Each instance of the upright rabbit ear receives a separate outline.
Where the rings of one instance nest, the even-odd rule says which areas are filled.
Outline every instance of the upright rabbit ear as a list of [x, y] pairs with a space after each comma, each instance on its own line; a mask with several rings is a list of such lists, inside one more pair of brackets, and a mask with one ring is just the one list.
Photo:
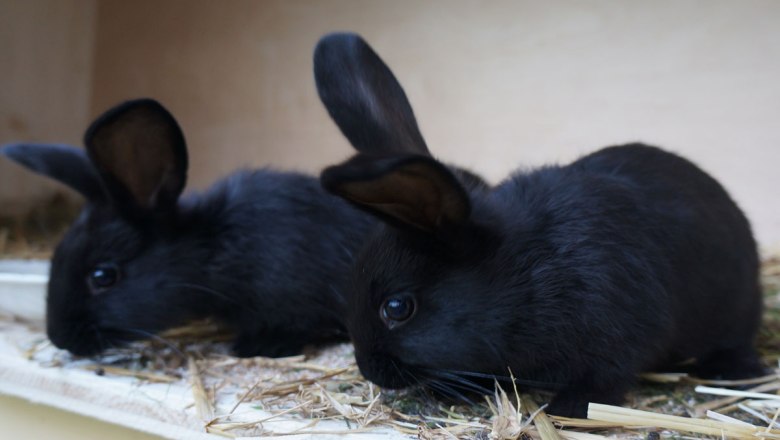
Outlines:
[[469, 196], [458, 180], [446, 166], [429, 157], [412, 154], [388, 157], [358, 154], [343, 164], [330, 167], [324, 170], [321, 176], [321, 181], [326, 190], [347, 200], [361, 208], [395, 225], [410, 227], [441, 237], [445, 237], [465, 224], [469, 219], [471, 208]]
[[166, 212], [174, 207], [185, 185], [188, 159], [183, 133], [172, 115], [159, 103], [150, 99], [142, 99], [123, 103], [106, 112], [92, 124], [85, 135], [85, 143], [90, 158], [99, 172], [111, 199], [121, 211], [134, 216], [145, 216], [151, 213]]
[[416, 122], [413, 111], [402, 88], [389, 68], [359, 35], [346, 33], [328, 34], [320, 40], [314, 52], [314, 74], [320, 98], [334, 121], [355, 148], [362, 153], [412, 153], [430, 155]]
[[82, 194], [86, 199], [92, 202], [105, 200], [105, 195], [102, 189], [99, 178], [92, 164], [83, 149], [66, 145], [48, 144], [17, 143], [0, 146], [0, 154], [37, 173], [58, 181]]

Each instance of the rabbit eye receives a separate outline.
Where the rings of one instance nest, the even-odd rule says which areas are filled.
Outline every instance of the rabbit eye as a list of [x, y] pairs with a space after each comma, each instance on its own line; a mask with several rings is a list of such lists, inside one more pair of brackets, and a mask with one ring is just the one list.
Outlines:
[[98, 294], [114, 285], [119, 279], [119, 270], [115, 264], [99, 264], [88, 274], [88, 284], [93, 294]]
[[387, 327], [391, 329], [409, 320], [415, 312], [416, 304], [413, 297], [409, 295], [394, 295], [386, 299], [383, 304], [380, 311], [380, 317], [387, 326]]

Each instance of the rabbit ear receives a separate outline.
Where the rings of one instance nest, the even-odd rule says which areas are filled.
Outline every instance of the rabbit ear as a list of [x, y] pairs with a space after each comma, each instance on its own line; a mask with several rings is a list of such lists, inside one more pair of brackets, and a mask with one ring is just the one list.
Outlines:
[[322, 184], [328, 191], [349, 201], [361, 208], [393, 224], [415, 228], [442, 237], [465, 224], [469, 219], [471, 208], [468, 194], [448, 168], [432, 158], [413, 154], [400, 156], [382, 157], [358, 154], [343, 164], [326, 168], [321, 177]]
[[130, 214], [144, 216], [151, 212], [167, 211], [174, 207], [185, 185], [188, 159], [183, 133], [172, 115], [159, 103], [150, 99], [141, 99], [123, 103], [106, 112], [92, 124], [85, 135], [85, 143], [89, 156], [99, 173], [112, 200], [120, 210]]
[[413, 153], [430, 155], [416, 122], [413, 111], [402, 88], [389, 68], [359, 35], [346, 33], [338, 33], [325, 36], [319, 41], [314, 54], [314, 73], [319, 96], [332, 118], [357, 151], [365, 153]]
[[0, 154], [37, 173], [58, 181], [75, 190], [92, 202], [103, 201], [105, 197], [99, 178], [92, 164], [83, 149], [72, 146], [51, 144], [16, 143], [0, 146]]

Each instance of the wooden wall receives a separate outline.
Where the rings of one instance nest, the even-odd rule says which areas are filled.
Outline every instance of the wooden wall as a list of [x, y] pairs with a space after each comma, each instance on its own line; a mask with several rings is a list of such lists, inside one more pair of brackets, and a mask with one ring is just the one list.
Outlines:
[[[0, 142], [25, 141], [63, 142], [80, 144], [81, 136], [90, 120], [90, 105], [92, 82], [94, 31], [96, 13], [95, 0], [0, 0]], [[66, 191], [60, 186], [32, 174], [4, 159], [0, 159], [0, 216], [21, 214], [31, 206], [47, 199], [56, 191]]]
[[[76, 141], [87, 120], [120, 100], [153, 95], [171, 109], [185, 130], [191, 149], [191, 188], [201, 188], [237, 167], [270, 165], [313, 172], [348, 155], [351, 150], [319, 104], [311, 76], [311, 51], [318, 37], [328, 31], [349, 29], [362, 33], [395, 71], [407, 91], [430, 146], [439, 157], [471, 168], [497, 182], [514, 168], [572, 159], [600, 146], [638, 140], [662, 145], [693, 159], [723, 182], [749, 214], [764, 246], [780, 245], [780, 208], [778, 204], [780, 138], [780, 2], [769, 0], [664, 0], [652, 2], [583, 1], [353, 0], [235, 0], [224, 2], [200, 0], [68, 2], [36, 0], [62, 11], [42, 13], [28, 2], [13, 0], [14, 14], [42, 19], [26, 26], [11, 18], [12, 31], [0, 29], [15, 45], [38, 44], [44, 49], [20, 49], [10, 82], [16, 91], [7, 99], [3, 94], [1, 142], [24, 135], [37, 139]], [[0, 163], [0, 181], [32, 185], [33, 179]], [[25, 133], [9, 132], [7, 120], [18, 111], [30, 129]], [[65, 52], [50, 41], [73, 45]], [[8, 191], [3, 184], [0, 200], [8, 199]], [[15, 191], [16, 200], [29, 195]]]

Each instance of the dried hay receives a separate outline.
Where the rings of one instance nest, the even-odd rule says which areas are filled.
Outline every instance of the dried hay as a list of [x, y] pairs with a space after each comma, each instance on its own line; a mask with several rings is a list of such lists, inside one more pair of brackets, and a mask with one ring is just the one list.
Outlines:
[[22, 215], [10, 216], [0, 213], [0, 258], [49, 259], [53, 250], [80, 211], [82, 202], [61, 192], [56, 192], [49, 197], [39, 200], [32, 208]]
[[[385, 392], [362, 378], [355, 364], [351, 345], [343, 344], [297, 356], [280, 359], [258, 358], [240, 359], [229, 356], [227, 345], [230, 335], [211, 323], [199, 323], [167, 332], [155, 339], [108, 352], [98, 359], [75, 359], [60, 350], [53, 358], [40, 356], [49, 344], [43, 338], [38, 345], [21, 349], [27, 357], [51, 366], [76, 365], [101, 375], [134, 377], [139, 383], [190, 383], [197, 412], [203, 421], [204, 431], [230, 437], [300, 434], [329, 434], [370, 432], [377, 427], [391, 427], [402, 433], [422, 439], [595, 439], [607, 436], [625, 438], [755, 438], [780, 439], [780, 425], [777, 421], [780, 410], [780, 367], [771, 375], [745, 381], [703, 381], [680, 374], [646, 374], [641, 386], [630, 394], [625, 408], [591, 404], [588, 420], [569, 419], [546, 415], [536, 402], [543, 401], [538, 394], [527, 394], [515, 388], [509, 394], [497, 384], [495, 393], [482, 404], [448, 406], [422, 390]], [[763, 281], [766, 288], [766, 320], [760, 336], [760, 350], [768, 364], [777, 367], [780, 356], [780, 258], [766, 260], [763, 269]], [[273, 422], [281, 417], [305, 421], [305, 426], [292, 432], [274, 432]], [[321, 420], [341, 420], [344, 426], [342, 430], [322, 429], [317, 426]], [[265, 410], [253, 417], [252, 408]]]

